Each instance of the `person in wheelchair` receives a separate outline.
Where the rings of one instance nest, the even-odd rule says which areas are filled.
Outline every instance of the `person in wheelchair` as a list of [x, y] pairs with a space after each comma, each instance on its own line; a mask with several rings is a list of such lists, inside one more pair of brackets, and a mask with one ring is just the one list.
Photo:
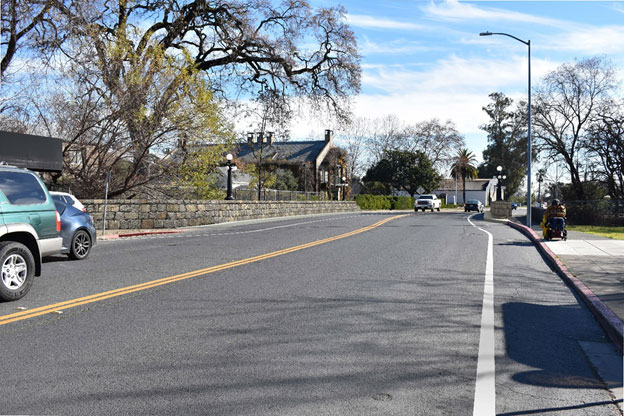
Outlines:
[[565, 228], [566, 207], [562, 205], [558, 199], [553, 199], [550, 206], [548, 206], [544, 214], [543, 219], [541, 225], [543, 232], [543, 237], [546, 238], [548, 229], [558, 232], [558, 234], [562, 234]]

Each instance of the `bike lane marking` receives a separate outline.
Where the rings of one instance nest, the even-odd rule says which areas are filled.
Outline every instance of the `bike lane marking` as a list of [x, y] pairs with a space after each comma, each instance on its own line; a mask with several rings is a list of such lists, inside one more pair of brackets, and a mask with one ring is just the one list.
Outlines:
[[495, 344], [494, 321], [494, 293], [493, 270], [493, 238], [492, 234], [477, 226], [471, 221], [472, 216], [478, 214], [474, 214], [467, 218], [468, 222], [474, 227], [488, 235], [488, 245], [486, 259], [486, 267], [484, 279], [484, 289], [478, 356], [473, 413], [474, 416], [483, 416], [495, 415]]
[[392, 220], [407, 216], [408, 214], [404, 214], [387, 218], [368, 226], [335, 236], [252, 257], [176, 275], [166, 277], [139, 284], [103, 292], [62, 302], [44, 306], [11, 314], [0, 316], [0, 326], [10, 323], [48, 314], [55, 313], [71, 308], [152, 288], [159, 286], [232, 268], [268, 259], [353, 236], [376, 228]]

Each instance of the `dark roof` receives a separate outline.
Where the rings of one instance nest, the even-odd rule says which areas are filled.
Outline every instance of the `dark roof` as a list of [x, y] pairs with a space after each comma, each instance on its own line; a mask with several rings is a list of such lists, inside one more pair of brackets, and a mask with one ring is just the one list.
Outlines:
[[327, 143], [324, 141], [291, 141], [289, 142], [275, 142], [270, 145], [264, 144], [261, 151], [259, 144], [253, 144], [243, 143], [238, 145], [237, 158], [249, 163], [252, 163], [257, 159], [253, 152], [256, 151], [256, 155], [260, 156], [260, 151], [264, 160], [271, 160], [296, 164], [298, 163], [313, 162], [325, 147]]

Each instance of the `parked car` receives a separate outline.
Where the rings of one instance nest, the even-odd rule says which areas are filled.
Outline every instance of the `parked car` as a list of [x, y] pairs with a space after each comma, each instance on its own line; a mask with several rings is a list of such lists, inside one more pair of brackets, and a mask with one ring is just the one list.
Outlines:
[[464, 206], [465, 213], [466, 212], [475, 211], [479, 212], [483, 212], [484, 210], [484, 205], [478, 200], [467, 200]]
[[62, 245], [60, 216], [46, 187], [37, 174], [26, 169], [0, 164], [0, 300], [17, 300], [26, 295], [33, 284], [34, 276], [41, 276], [41, 257], [59, 253]]
[[84, 212], [86, 212], [86, 209], [82, 203], [73, 195], [69, 193], [54, 191], [50, 191], [50, 194], [55, 201], [62, 202], [71, 205]]
[[438, 196], [431, 194], [421, 195], [415, 200], [414, 205], [414, 210], [417, 212], [420, 208], [424, 213], [425, 209], [429, 209], [433, 212], [435, 208], [440, 212], [441, 204], [441, 200], [436, 197]]
[[69, 204], [63, 202], [55, 201], [56, 209], [60, 213], [62, 242], [61, 253], [66, 254], [73, 260], [82, 260], [88, 257], [92, 248], [96, 243], [96, 230], [91, 215]]

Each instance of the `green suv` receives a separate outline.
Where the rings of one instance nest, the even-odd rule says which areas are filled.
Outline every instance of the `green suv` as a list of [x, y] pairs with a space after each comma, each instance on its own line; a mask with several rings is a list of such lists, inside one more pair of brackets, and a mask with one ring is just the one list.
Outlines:
[[46, 187], [38, 176], [32, 171], [0, 164], [0, 300], [16, 300], [24, 296], [32, 287], [34, 276], [41, 275], [41, 257], [59, 253], [62, 245], [60, 217]]

